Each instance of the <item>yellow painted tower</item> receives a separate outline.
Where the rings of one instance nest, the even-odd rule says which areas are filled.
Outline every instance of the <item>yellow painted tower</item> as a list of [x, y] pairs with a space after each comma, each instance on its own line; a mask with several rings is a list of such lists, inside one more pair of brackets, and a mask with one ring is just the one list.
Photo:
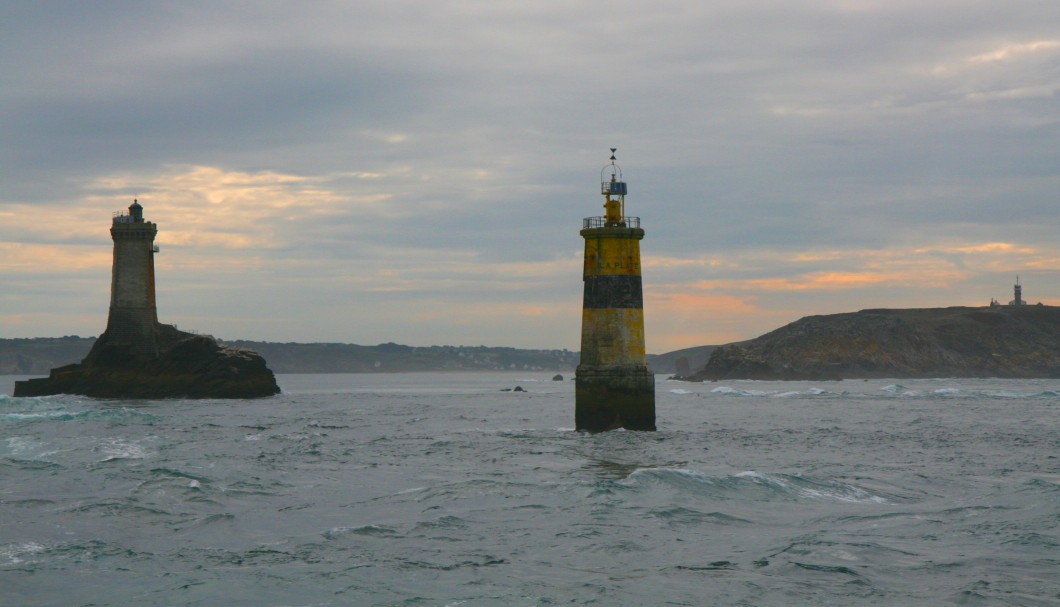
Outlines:
[[151, 356], [157, 355], [155, 330], [158, 323], [155, 295], [154, 256], [159, 248], [153, 243], [158, 230], [156, 224], [144, 220], [142, 206], [135, 200], [126, 213], [116, 213], [112, 222], [111, 233], [114, 244], [113, 255], [111, 297], [106, 334], [106, 344], [127, 346], [137, 354]]
[[601, 193], [605, 198], [605, 216], [584, 218], [580, 234], [585, 240], [583, 279], [584, 283], [580, 364], [576, 371], [576, 429], [584, 431], [597, 432], [620, 428], [635, 430], [655, 430], [655, 405], [654, 376], [646, 365], [640, 251], [639, 242], [645, 236], [639, 218], [625, 216], [626, 184], [623, 180], [612, 149], [611, 163], [601, 170]]

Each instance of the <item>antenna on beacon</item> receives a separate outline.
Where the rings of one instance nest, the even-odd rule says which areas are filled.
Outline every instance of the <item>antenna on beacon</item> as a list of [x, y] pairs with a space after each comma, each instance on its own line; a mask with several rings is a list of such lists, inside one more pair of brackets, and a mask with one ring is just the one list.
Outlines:
[[[618, 148], [611, 148], [610, 165], [605, 165], [601, 172], [601, 194], [606, 196], [605, 209], [605, 226], [625, 226], [624, 198], [627, 193], [627, 185], [622, 179], [621, 169], [616, 163], [615, 153]], [[604, 180], [604, 174], [610, 167], [610, 180]]]

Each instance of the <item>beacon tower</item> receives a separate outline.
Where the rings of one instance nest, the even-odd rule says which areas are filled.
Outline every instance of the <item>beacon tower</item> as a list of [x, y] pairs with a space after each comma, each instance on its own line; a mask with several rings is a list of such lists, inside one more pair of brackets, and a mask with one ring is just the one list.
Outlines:
[[620, 428], [655, 431], [655, 406], [654, 377], [645, 362], [645, 349], [642, 287], [639, 244], [644, 235], [639, 218], [625, 216], [625, 198], [627, 190], [612, 149], [611, 163], [601, 169], [601, 193], [605, 198], [605, 216], [584, 218], [581, 234], [585, 241], [583, 278], [584, 282], [580, 363], [576, 371], [576, 428], [581, 431], [598, 432]]
[[154, 255], [160, 249], [153, 243], [158, 230], [156, 224], [144, 220], [142, 206], [135, 200], [126, 213], [116, 212], [112, 221], [113, 257], [110, 307], [106, 332], [108, 346], [126, 346], [137, 355], [154, 356], [158, 354], [155, 333], [157, 315], [155, 294]]

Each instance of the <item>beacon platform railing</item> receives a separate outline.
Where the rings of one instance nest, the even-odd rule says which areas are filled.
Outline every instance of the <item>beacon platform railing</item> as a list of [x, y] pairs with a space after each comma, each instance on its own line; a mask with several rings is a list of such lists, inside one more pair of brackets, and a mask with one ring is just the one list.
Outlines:
[[640, 217], [623, 217], [621, 222], [609, 222], [605, 216], [598, 216], [596, 217], [588, 217], [583, 219], [583, 229], [609, 227], [640, 228]]

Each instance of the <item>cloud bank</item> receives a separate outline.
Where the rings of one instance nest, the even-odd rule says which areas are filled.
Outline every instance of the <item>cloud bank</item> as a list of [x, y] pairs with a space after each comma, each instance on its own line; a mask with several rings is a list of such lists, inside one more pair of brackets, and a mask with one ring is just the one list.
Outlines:
[[801, 316], [877, 307], [929, 307], [1007, 301], [1018, 273], [1028, 301], [1060, 302], [1057, 193], [1060, 189], [1060, 5], [1049, 0], [834, 1], [826, 2], [536, 2], [180, 3], [3, 3], [0, 36], [0, 229], [0, 333], [5, 337], [99, 333], [105, 320], [110, 274], [109, 216], [138, 198], [159, 228], [158, 296], [161, 319], [228, 339], [579, 347], [581, 218], [602, 213], [596, 180], [613, 146], [630, 187], [627, 209], [642, 218], [648, 350], [748, 339]]

